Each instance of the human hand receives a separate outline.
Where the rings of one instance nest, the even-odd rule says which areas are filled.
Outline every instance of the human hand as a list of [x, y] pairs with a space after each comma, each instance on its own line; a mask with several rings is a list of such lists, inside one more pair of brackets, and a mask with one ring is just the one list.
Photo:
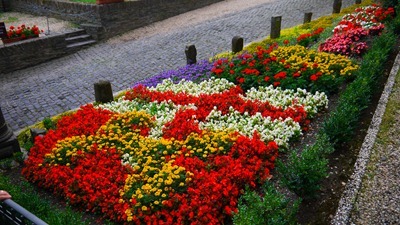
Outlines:
[[7, 200], [5, 199], [10, 199], [11, 197], [11, 195], [7, 192], [3, 190], [0, 190], [0, 201]]

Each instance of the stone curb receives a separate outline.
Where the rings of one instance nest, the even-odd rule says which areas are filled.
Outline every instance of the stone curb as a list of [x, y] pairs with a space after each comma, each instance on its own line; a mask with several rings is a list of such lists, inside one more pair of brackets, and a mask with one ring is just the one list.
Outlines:
[[395, 79], [400, 67], [400, 52], [396, 58], [387, 81], [384, 88], [383, 92], [379, 100], [378, 105], [373, 117], [362, 145], [356, 162], [354, 167], [354, 171], [349, 180], [347, 184], [340, 200], [338, 208], [334, 217], [330, 224], [334, 225], [345, 225], [349, 224], [350, 214], [357, 198], [358, 193], [360, 189], [363, 177], [368, 163], [370, 158], [372, 148], [374, 145], [386, 107], [388, 100], [395, 82]]

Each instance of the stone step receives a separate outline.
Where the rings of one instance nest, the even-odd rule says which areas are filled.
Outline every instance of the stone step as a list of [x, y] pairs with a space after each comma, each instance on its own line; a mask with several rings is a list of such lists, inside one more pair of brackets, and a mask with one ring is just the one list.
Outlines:
[[66, 38], [70, 38], [71, 37], [83, 35], [88, 34], [85, 32], [87, 31], [83, 29], [80, 29], [66, 33], [65, 34]]
[[71, 53], [78, 51], [87, 47], [97, 42], [94, 40], [87, 40], [85, 41], [79, 42], [67, 45], [66, 47], [68, 52]]
[[90, 35], [86, 34], [84, 34], [80, 35], [66, 38], [65, 37], [65, 41], [67, 42], [67, 46], [68, 45], [81, 42], [85, 41], [92, 40], [92, 37]]
[[93, 44], [97, 42], [94, 40], [86, 40], [88, 41], [84, 41], [76, 43], [71, 44], [66, 46], [67, 48], [71, 48], [80, 47]]

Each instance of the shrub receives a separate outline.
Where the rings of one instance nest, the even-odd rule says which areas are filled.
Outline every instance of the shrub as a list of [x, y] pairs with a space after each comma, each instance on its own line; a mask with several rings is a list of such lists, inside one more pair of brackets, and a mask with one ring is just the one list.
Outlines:
[[43, 125], [46, 130], [54, 129], [56, 128], [56, 124], [51, 118], [47, 117], [45, 118], [44, 118], [42, 122], [43, 122]]
[[381, 0], [382, 6], [385, 7], [393, 7], [398, 6], [399, 3], [398, 0]]
[[396, 40], [395, 35], [391, 32], [386, 32], [381, 36], [376, 38], [369, 52], [363, 57], [363, 61], [356, 75], [357, 76], [356, 80], [351, 83], [339, 99], [337, 108], [325, 122], [323, 126], [322, 132], [328, 135], [331, 142], [336, 146], [342, 143], [352, 140], [355, 128], [357, 127], [359, 118], [363, 109], [367, 107], [370, 102], [371, 95], [376, 88], [376, 80], [381, 77], [383, 73], [386, 60]]
[[292, 191], [299, 196], [307, 198], [314, 197], [316, 193], [316, 191], [320, 189], [320, 181], [327, 176], [327, 168], [328, 160], [322, 157], [321, 156], [325, 148], [328, 149], [331, 147], [329, 142], [325, 142], [322, 146], [321, 143], [306, 147], [298, 157], [296, 151], [291, 152], [285, 165], [280, 161], [277, 162], [277, 169], [279, 173], [282, 183]]
[[240, 212], [234, 215], [233, 220], [234, 224], [239, 225], [263, 225], [268, 224], [281, 225], [285, 225], [296, 224], [295, 216], [298, 210], [299, 205], [301, 200], [298, 200], [291, 204], [289, 200], [282, 194], [277, 191], [270, 183], [265, 183], [262, 190], [262, 197], [254, 191], [250, 191], [247, 187], [245, 194], [239, 199], [238, 207]]

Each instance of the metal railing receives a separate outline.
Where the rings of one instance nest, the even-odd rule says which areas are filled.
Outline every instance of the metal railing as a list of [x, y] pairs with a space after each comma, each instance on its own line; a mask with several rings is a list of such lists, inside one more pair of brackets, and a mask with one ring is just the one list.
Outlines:
[[1, 202], [0, 203], [0, 224], [9, 225], [49, 225], [43, 221], [39, 218], [15, 202], [10, 199], [8, 199]]

